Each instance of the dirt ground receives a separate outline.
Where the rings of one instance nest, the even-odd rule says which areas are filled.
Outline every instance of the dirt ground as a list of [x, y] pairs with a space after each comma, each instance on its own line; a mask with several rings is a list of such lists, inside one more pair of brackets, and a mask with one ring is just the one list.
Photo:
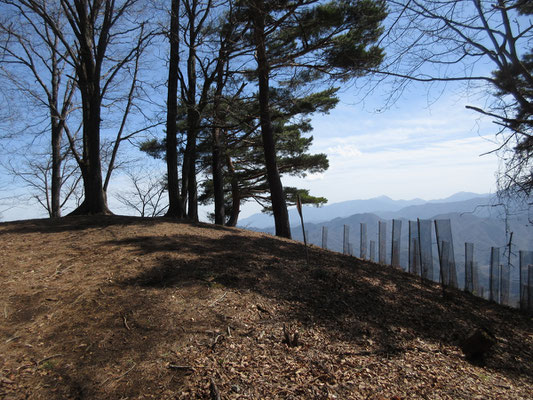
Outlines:
[[[455, 290], [444, 295], [438, 286], [397, 270], [312, 247], [310, 268], [306, 266], [303, 244], [249, 231], [156, 219], [110, 216], [102, 217], [68, 217], [60, 219], [0, 223], [0, 399], [217, 399], [217, 391], [222, 399], [533, 399], [533, 320], [528, 316]], [[496, 343], [488, 356], [475, 362], [467, 361], [458, 345], [476, 328], [483, 328], [493, 333]]]

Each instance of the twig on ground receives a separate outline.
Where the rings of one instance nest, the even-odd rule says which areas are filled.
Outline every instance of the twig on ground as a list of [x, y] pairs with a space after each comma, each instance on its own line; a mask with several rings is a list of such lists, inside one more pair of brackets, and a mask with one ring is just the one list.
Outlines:
[[10, 342], [19, 338], [20, 338], [20, 335], [16, 335], [12, 336], [13, 337], [7, 339], [5, 342], [6, 344]]
[[125, 372], [119, 376], [115, 378], [109, 377], [104, 380], [101, 384], [102, 385], [103, 385], [112, 379], [116, 382], [117, 382], [125, 376], [130, 372], [136, 367], [136, 363], [134, 363], [132, 367]]
[[211, 346], [211, 350], [213, 350], [214, 351], [217, 344], [224, 340], [224, 336], [220, 334], [221, 335], [217, 335], [214, 340], [212, 345]]
[[212, 307], [213, 306], [221, 300], [226, 296], [228, 292], [226, 290], [226, 292], [214, 301], [208, 305], [210, 306], [208, 307]]
[[256, 309], [257, 307], [258, 311], [265, 313], [269, 315], [272, 315], [272, 313], [267, 309], [259, 304], [256, 304]]
[[56, 354], [44, 358], [36, 362], [37, 367], [38, 366], [43, 363], [49, 360], [55, 358], [60, 357], [63, 355], [61, 354]]
[[71, 265], [68, 266], [62, 270], [58, 269], [62, 266], [62, 263], [61, 263], [56, 267], [56, 271], [51, 275], [50, 275], [48, 279], [52, 278], [57, 275], [65, 272], [73, 266]]
[[79, 299], [87, 293], [90, 291], [88, 290], [78, 295], [75, 300], [70, 304], [73, 305], [78, 302]]
[[126, 329], [129, 331], [131, 330], [129, 326], [128, 325], [127, 320], [125, 315], [122, 316], [123, 320], [123, 323]]

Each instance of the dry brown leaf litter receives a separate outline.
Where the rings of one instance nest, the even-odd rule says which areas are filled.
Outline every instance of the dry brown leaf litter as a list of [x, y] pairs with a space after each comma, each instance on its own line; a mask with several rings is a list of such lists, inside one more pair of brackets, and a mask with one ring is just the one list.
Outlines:
[[[437, 286], [389, 268], [313, 248], [311, 252], [312, 268], [307, 269], [302, 244], [242, 230], [173, 222], [162, 219], [148, 220], [125, 217], [72, 217], [54, 220], [40, 220], [0, 224], [0, 398], [11, 399], [128, 399], [211, 399], [211, 380], [223, 399], [532, 399], [533, 387], [533, 323], [528, 316], [456, 291], [444, 298]], [[482, 364], [467, 362], [458, 347], [461, 340], [475, 327], [485, 327], [495, 334], [498, 344]], [[292, 335], [297, 333], [299, 345], [292, 347], [286, 344], [284, 328]]]

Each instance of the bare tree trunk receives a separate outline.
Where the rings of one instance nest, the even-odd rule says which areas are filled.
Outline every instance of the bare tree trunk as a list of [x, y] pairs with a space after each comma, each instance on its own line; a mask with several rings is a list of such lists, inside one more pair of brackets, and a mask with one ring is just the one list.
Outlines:
[[[57, 116], [58, 103], [59, 81], [57, 59], [56, 53], [52, 52], [51, 58], [52, 68], [52, 81], [50, 110], [51, 114], [51, 139], [52, 161], [51, 194], [51, 204], [50, 217], [55, 218], [60, 216], [60, 209], [61, 177], [61, 137], [62, 131], [59, 120]], [[57, 48], [57, 34], [55, 38], [54, 48]]]
[[[224, 225], [225, 215], [224, 194], [222, 165], [221, 161], [222, 149], [220, 138], [220, 128], [216, 125], [213, 130], [212, 166], [212, 170], [214, 191], [214, 206], [215, 224], [220, 225]], [[215, 118], [215, 124], [217, 124], [217, 118]], [[214, 112], [218, 114], [218, 111]]]
[[101, 103], [103, 95], [100, 84], [102, 76], [102, 66], [109, 41], [109, 32], [113, 23], [114, 2], [108, 1], [99, 4], [104, 16], [97, 44], [95, 39], [96, 22], [89, 10], [88, 3], [78, 0], [74, 1], [75, 9], [63, 1], [63, 8], [67, 14], [67, 18], [77, 38], [79, 46], [76, 63], [76, 71], [78, 79], [78, 86], [81, 92], [83, 123], [83, 144], [82, 171], [84, 183], [84, 202], [70, 214], [111, 214], [107, 205], [107, 201], [103, 186], [101, 162], [100, 144]]
[[[60, 211], [61, 175], [61, 140], [62, 128], [57, 114], [58, 106], [59, 80], [59, 72], [57, 60], [57, 54], [54, 50], [51, 54], [51, 85], [50, 102], [49, 106], [51, 117], [51, 139], [52, 161], [51, 194], [51, 204], [50, 217], [55, 218], [60, 216]], [[57, 49], [57, 35], [54, 35], [53, 49]]]
[[61, 209], [61, 202], [60, 198], [62, 182], [61, 165], [62, 161], [61, 152], [61, 142], [62, 130], [57, 118], [53, 117], [51, 119], [51, 136], [52, 158], [51, 196], [51, 208], [50, 217], [56, 218], [61, 216], [60, 207]]
[[80, 77], [79, 83], [82, 94], [83, 120], [83, 165], [82, 170], [84, 185], [84, 200], [80, 206], [71, 213], [71, 215], [98, 214], [112, 214], [108, 208], [107, 201], [103, 187], [100, 151], [100, 91], [98, 83], [94, 81], [88, 81]]
[[168, 183], [169, 205], [166, 216], [181, 218], [184, 216], [184, 212], [179, 192], [178, 166], [177, 143], [177, 106], [179, 55], [179, 16], [180, 0], [172, 0], [171, 10], [170, 43], [170, 55], [167, 103], [166, 146], [167, 177]]
[[182, 178], [182, 196], [184, 200], [188, 199], [187, 215], [191, 220], [198, 221], [197, 185], [196, 184], [196, 144], [200, 118], [198, 105], [196, 101], [196, 85], [197, 81], [196, 68], [196, 43], [198, 32], [196, 24], [196, 16], [197, 0], [192, 0], [187, 5], [189, 19], [188, 23], [189, 31], [188, 36], [189, 42], [188, 46], [187, 73], [187, 92], [186, 96], [187, 114], [187, 140], [183, 163]]
[[214, 198], [214, 206], [215, 224], [223, 226], [225, 219], [224, 188], [222, 162], [223, 150], [220, 137], [221, 131], [222, 117], [220, 108], [221, 106], [221, 98], [223, 86], [225, 57], [224, 44], [222, 42], [217, 63], [217, 69], [216, 86], [214, 100], [214, 126], [212, 130], [212, 167]]
[[232, 205], [230, 217], [226, 225], [232, 227], [236, 226], [237, 224], [240, 211], [240, 204], [241, 200], [240, 196], [239, 183], [238, 179], [235, 173], [235, 169], [231, 158], [227, 155], [227, 162], [230, 174], [231, 174], [232, 203]]
[[187, 210], [186, 213], [189, 218], [194, 219], [195, 211], [197, 217], [197, 207], [195, 210], [196, 186], [196, 170], [195, 166], [196, 162], [196, 127], [195, 116], [196, 110], [192, 107], [188, 107], [187, 126], [187, 141], [183, 159], [182, 176], [182, 185], [181, 192], [184, 210]]
[[191, 155], [190, 162], [189, 178], [188, 197], [188, 218], [194, 221], [199, 221], [198, 212], [198, 199], [197, 190], [196, 167], [196, 136], [195, 134], [194, 143], [194, 147]]
[[286, 202], [279, 172], [277, 167], [275, 143], [271, 121], [269, 99], [269, 66], [266, 54], [265, 39], [265, 25], [264, 0], [255, 0], [253, 10], [254, 37], [256, 49], [257, 71], [259, 87], [260, 123], [268, 182], [271, 194], [271, 200], [275, 222], [276, 236], [291, 238], [290, 226]]

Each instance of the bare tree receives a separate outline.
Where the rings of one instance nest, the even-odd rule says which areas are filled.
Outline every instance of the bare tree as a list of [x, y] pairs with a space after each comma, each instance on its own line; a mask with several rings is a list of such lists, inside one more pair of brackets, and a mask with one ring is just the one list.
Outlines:
[[[44, 109], [43, 114], [48, 115], [49, 123], [48, 127], [51, 152], [50, 163], [33, 160], [28, 160], [27, 166], [35, 167], [34, 171], [11, 170], [28, 184], [28, 174], [41, 178], [44, 171], [46, 180], [42, 181], [45, 187], [40, 187], [39, 191], [45, 190], [46, 207], [51, 217], [60, 217], [61, 201], [61, 189], [63, 185], [62, 164], [64, 157], [61, 150], [64, 130], [73, 107], [73, 98], [75, 90], [74, 80], [67, 75], [74, 75], [65, 61], [65, 48], [61, 45], [58, 35], [51, 29], [43, 18], [29, 10], [17, 6], [15, 15], [9, 15], [10, 19], [0, 20], [0, 30], [6, 40], [0, 43], [0, 50], [4, 56], [0, 67], [0, 72], [5, 84], [8, 83], [22, 94], [39, 110]], [[59, 27], [64, 22], [62, 14], [59, 9], [49, 8], [49, 15]], [[33, 130], [28, 128], [35, 122], [26, 121], [24, 130]], [[29, 75], [32, 79], [24, 78]], [[33, 184], [36, 180], [30, 179]], [[29, 115], [28, 110], [24, 114]]]
[[[71, 156], [70, 157], [68, 147], [65, 149], [61, 149], [61, 170], [60, 172], [61, 180], [59, 188], [61, 202], [58, 204], [54, 204], [54, 192], [51, 188], [53, 183], [54, 169], [53, 155], [49, 153], [33, 154], [23, 156], [19, 156], [19, 162], [16, 166], [11, 161], [6, 167], [8, 173], [22, 182], [30, 191], [29, 199], [26, 195], [26, 200], [34, 200], [45, 209], [49, 217], [58, 217], [56, 209], [62, 209], [68, 204], [75, 204], [77, 207], [82, 194], [80, 184], [81, 176], [77, 165]], [[24, 166], [20, 165], [20, 158], [25, 159]]]
[[[66, 26], [58, 24], [50, 12], [48, 0], [23, 0], [17, 1], [3, 0], [8, 4], [22, 11], [31, 11], [43, 19], [65, 49], [66, 54], [65, 58], [75, 71], [75, 80], [80, 93], [83, 125], [82, 132], [82, 148], [81, 153], [77, 151], [74, 140], [68, 129], [66, 131], [73, 154], [79, 164], [84, 184], [84, 202], [73, 212], [77, 214], [109, 213], [102, 175], [101, 144], [101, 124], [103, 103], [118, 75], [132, 62], [136, 62], [139, 53], [150, 34], [144, 32], [144, 22], [138, 19], [140, 14], [136, 8], [141, 2], [137, 0], [125, 0], [121, 1], [107, 0], [92, 1], [84, 0], [60, 0], [59, 4], [66, 21]], [[117, 138], [118, 143], [122, 137], [122, 125]], [[133, 43], [129, 38], [138, 37]], [[112, 164], [108, 171], [114, 170]]]
[[159, 174], [152, 170], [140, 169], [142, 170], [130, 170], [125, 173], [132, 187], [131, 189], [118, 192], [115, 197], [118, 201], [127, 207], [136, 211], [142, 217], [154, 217], [163, 215], [169, 206], [164, 204], [165, 193], [167, 189], [164, 176]]
[[466, 90], [472, 90], [481, 95], [482, 103], [466, 107], [491, 118], [497, 126], [496, 132], [500, 144], [493, 150], [503, 158], [503, 167], [498, 181], [500, 189], [512, 193], [522, 193], [527, 199], [533, 188], [532, 160], [533, 150], [532, 130], [533, 124], [533, 54], [530, 46], [533, 35], [533, 26], [530, 16], [532, 11], [530, 2], [523, 0], [466, 0], [462, 1], [442, 0], [421, 1], [417, 0], [401, 1], [392, 0], [387, 3], [391, 11], [390, 28], [382, 40], [382, 45], [387, 48], [387, 60], [380, 68], [371, 70], [384, 78], [378, 82], [381, 88], [386, 83], [392, 84], [390, 100], [396, 101], [408, 83], [415, 81], [430, 84], [456, 82], [464, 82]]

